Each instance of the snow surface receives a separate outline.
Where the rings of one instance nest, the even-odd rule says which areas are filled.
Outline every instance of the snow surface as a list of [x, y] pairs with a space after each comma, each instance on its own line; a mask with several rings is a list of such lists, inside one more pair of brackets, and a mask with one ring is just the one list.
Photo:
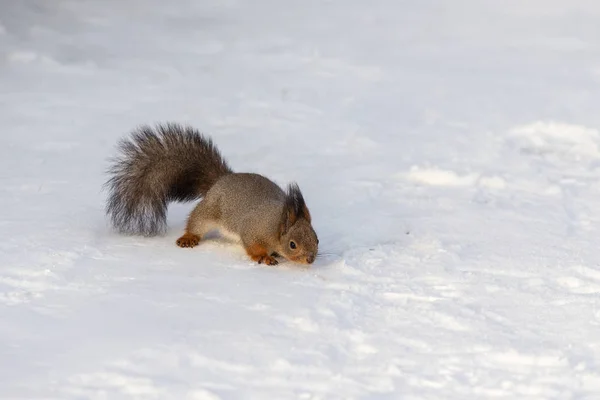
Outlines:
[[[229, 0], [7, 1], [0, 2], [0, 398], [7, 399], [589, 399], [600, 399], [600, 65], [600, 6], [596, 0], [456, 1]], [[251, 263], [239, 246], [216, 238], [192, 250], [174, 246], [192, 204], [171, 207], [168, 235], [154, 238], [124, 237], [111, 231], [103, 214], [105, 170], [118, 140], [138, 124], [161, 121], [187, 122], [212, 135], [235, 170], [261, 172], [283, 184], [297, 179], [311, 209], [323, 252], [310, 269], [284, 263], [271, 268]]]

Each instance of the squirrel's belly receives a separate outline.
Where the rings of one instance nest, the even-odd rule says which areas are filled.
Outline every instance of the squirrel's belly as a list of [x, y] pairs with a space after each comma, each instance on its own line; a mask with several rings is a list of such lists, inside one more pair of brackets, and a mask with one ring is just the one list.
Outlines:
[[221, 236], [225, 238], [234, 242], [241, 242], [241, 238], [239, 234], [230, 231], [222, 227], [221, 226], [218, 230]]

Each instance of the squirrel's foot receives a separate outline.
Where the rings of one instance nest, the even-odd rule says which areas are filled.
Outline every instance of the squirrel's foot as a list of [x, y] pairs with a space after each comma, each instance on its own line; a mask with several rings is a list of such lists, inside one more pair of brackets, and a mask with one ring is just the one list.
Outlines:
[[274, 257], [267, 255], [261, 257], [257, 260], [254, 261], [256, 261], [260, 264], [265, 263], [263, 264], [270, 265], [277, 265], [278, 263], [278, 262]]
[[185, 234], [178, 239], [177, 239], [176, 243], [179, 247], [186, 248], [190, 248], [194, 247], [199, 244], [200, 238], [198, 235], [196, 235], [189, 233], [185, 233]]
[[277, 265], [278, 261], [272, 256], [268, 253], [267, 249], [263, 246], [258, 244], [254, 244], [246, 247], [246, 251], [253, 261], [257, 262], [260, 264], [273, 265]]

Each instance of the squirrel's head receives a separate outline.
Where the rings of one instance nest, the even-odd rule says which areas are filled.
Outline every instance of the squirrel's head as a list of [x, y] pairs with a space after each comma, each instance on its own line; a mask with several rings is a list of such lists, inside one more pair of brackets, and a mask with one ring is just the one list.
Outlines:
[[281, 255], [290, 260], [298, 263], [311, 264], [315, 259], [317, 255], [319, 242], [316, 234], [311, 224], [311, 217], [301, 192], [297, 184], [293, 183], [288, 186], [285, 204], [281, 219], [280, 232]]

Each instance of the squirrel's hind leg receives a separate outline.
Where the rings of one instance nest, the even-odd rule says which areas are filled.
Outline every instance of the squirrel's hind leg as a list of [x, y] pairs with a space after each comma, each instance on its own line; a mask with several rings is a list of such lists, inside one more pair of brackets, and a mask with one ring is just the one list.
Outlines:
[[215, 221], [213, 210], [206, 205], [205, 201], [201, 201], [191, 213], [188, 219], [185, 232], [175, 243], [180, 247], [194, 247], [199, 244], [204, 235], [214, 229], [218, 225]]

